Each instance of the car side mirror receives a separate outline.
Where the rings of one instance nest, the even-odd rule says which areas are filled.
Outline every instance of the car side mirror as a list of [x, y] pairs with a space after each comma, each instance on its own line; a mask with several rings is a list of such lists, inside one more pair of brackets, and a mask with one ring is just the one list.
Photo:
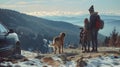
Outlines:
[[9, 29], [9, 32], [7, 33], [14, 33], [14, 30], [13, 29]]
[[4, 36], [6, 36], [10, 34], [10, 33], [14, 33], [14, 30], [13, 29], [9, 29], [8, 33]]

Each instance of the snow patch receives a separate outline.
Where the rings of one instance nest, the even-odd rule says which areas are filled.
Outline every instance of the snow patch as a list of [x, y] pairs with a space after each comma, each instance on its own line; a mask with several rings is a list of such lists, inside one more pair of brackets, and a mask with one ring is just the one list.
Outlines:
[[120, 67], [120, 57], [116, 58], [114, 56], [102, 57], [104, 56], [95, 58], [88, 59], [87, 65], [88, 64], [86, 67]]

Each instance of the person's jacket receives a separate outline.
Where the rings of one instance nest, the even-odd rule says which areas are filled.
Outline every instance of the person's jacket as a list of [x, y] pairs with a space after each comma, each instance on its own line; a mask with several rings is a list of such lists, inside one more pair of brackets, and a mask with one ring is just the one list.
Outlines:
[[98, 16], [100, 16], [96, 13], [98, 12], [96, 12], [90, 15], [90, 29], [95, 29], [96, 25], [96, 21]]

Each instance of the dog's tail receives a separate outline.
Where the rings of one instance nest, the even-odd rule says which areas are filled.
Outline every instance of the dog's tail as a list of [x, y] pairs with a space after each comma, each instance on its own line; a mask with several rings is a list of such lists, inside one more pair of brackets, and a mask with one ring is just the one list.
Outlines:
[[47, 46], [49, 47], [54, 47], [52, 43]]

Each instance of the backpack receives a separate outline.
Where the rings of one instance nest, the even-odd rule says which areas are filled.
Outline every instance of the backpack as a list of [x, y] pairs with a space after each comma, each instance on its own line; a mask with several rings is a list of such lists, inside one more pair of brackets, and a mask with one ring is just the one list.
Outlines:
[[95, 25], [97, 29], [103, 29], [104, 25], [104, 21], [100, 19], [99, 15], [96, 20], [96, 25]]

